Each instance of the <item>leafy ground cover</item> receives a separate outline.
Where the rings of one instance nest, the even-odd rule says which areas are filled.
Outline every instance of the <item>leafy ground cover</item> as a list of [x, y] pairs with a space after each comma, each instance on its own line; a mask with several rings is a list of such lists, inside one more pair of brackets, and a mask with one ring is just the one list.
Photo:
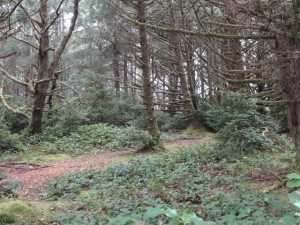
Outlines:
[[[235, 225], [258, 224], [300, 224], [295, 214], [296, 210], [288, 198], [288, 189], [282, 188], [270, 193], [265, 193], [271, 186], [280, 182], [289, 174], [294, 152], [289, 146], [288, 138], [284, 136], [276, 136], [273, 143], [277, 143], [275, 147], [260, 148], [232, 157], [216, 157], [216, 153], [222, 152], [220, 142], [215, 141], [212, 134], [198, 133], [180, 133], [174, 132], [164, 134], [164, 139], [170, 141], [166, 145], [170, 151], [165, 152], [135, 153], [112, 159], [113, 164], [105, 169], [94, 169], [98, 161], [81, 171], [67, 173], [54, 179], [48, 185], [47, 190], [38, 197], [15, 200], [5, 199], [0, 206], [0, 224], [32, 225], [51, 224], [59, 225], [138, 224], [231, 224]], [[62, 163], [77, 154], [81, 154], [85, 151], [80, 147], [87, 147], [89, 154], [96, 150], [100, 152], [110, 148], [114, 150], [132, 148], [151, 141], [146, 134], [134, 128], [119, 128], [103, 124], [79, 127], [76, 132], [62, 138], [44, 137], [34, 137], [29, 145], [41, 150], [32, 156], [32, 151], [28, 151], [29, 158], [25, 152], [16, 154], [22, 162], [33, 163], [47, 163], [65, 158]], [[43, 209], [38, 217], [36, 207]], [[17, 214], [14, 209], [19, 207], [23, 208]], [[298, 205], [298, 200], [294, 197], [293, 203]], [[15, 192], [15, 187], [11, 185], [11, 191]], [[7, 161], [13, 159], [7, 156]], [[258, 131], [256, 135], [261, 135]]]
[[[288, 193], [280, 193], [280, 195], [274, 195], [263, 193], [263, 189], [270, 185], [261, 183], [259, 190], [252, 187], [259, 182], [249, 176], [249, 167], [258, 169], [264, 174], [265, 170], [279, 168], [275, 160], [268, 165], [258, 165], [259, 159], [254, 157], [245, 159], [235, 163], [222, 162], [216, 163], [210, 156], [208, 148], [198, 146], [185, 148], [179, 151], [147, 157], [139, 157], [128, 162], [124, 162], [113, 165], [103, 171], [99, 170], [93, 170], [68, 174], [52, 181], [49, 185], [48, 192], [43, 194], [43, 198], [55, 201], [74, 201], [65, 212], [61, 212], [53, 218], [60, 224], [168, 224], [173, 220], [161, 211], [173, 209], [180, 215], [195, 215], [207, 221], [212, 221], [216, 224], [295, 224], [299, 222], [294, 215], [294, 209], [284, 196]], [[273, 182], [277, 181], [275, 176]], [[241, 171], [238, 175], [236, 171]]]

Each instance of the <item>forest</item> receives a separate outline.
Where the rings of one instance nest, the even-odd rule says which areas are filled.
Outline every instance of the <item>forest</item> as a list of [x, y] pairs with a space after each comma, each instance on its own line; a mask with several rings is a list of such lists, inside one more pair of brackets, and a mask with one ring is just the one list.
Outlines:
[[0, 0], [0, 225], [107, 225], [300, 225], [300, 0], [9, 0]]

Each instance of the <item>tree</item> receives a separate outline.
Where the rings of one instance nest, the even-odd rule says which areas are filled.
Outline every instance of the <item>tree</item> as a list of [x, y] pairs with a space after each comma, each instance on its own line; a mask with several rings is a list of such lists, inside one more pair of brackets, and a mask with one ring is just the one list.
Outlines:
[[[24, 40], [17, 37], [19, 40], [29, 45], [38, 52], [37, 63], [34, 67], [36, 68], [37, 72], [36, 78], [31, 79], [27, 82], [18, 79], [2, 68], [0, 69], [8, 78], [17, 83], [24, 86], [29, 90], [33, 97], [33, 100], [31, 112], [31, 116], [27, 116], [26, 114], [20, 112], [20, 110], [12, 110], [12, 106], [8, 108], [14, 112], [18, 112], [26, 117], [30, 118], [29, 129], [29, 134], [36, 134], [42, 132], [42, 123], [43, 113], [45, 106], [46, 97], [53, 94], [56, 90], [53, 89], [49, 94], [49, 85], [51, 81], [56, 81], [61, 73], [63, 71], [57, 71], [58, 67], [59, 61], [75, 27], [76, 22], [78, 15], [79, 0], [74, 0], [73, 14], [68, 31], [61, 39], [57, 47], [50, 46], [50, 32], [60, 15], [60, 9], [65, 0], [59, 1], [55, 10], [52, 19], [50, 16], [48, 0], [39, 0], [39, 20], [29, 14], [23, 6], [22, 8], [33, 25], [35, 31], [35, 35], [38, 40], [38, 45], [27, 40]], [[6, 106], [8, 106], [3, 97], [2, 100]]]
[[[148, 131], [155, 141], [155, 145], [150, 147], [154, 148], [164, 149], [163, 145], [160, 138], [160, 133], [157, 125], [156, 118], [154, 113], [153, 94], [153, 89], [150, 71], [150, 63], [149, 46], [148, 41], [147, 26], [143, 25], [139, 27], [139, 36], [141, 55], [141, 65], [143, 85], [143, 102], [145, 106], [148, 126]], [[147, 19], [146, 12], [146, 2], [143, 0], [138, 0], [136, 3], [137, 14], [138, 12], [137, 20], [142, 23], [145, 23]]]

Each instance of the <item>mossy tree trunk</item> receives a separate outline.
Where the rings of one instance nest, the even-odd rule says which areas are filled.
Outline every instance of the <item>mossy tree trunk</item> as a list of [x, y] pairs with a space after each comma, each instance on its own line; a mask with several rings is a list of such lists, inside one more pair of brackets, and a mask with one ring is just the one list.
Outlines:
[[[143, 102], [145, 106], [148, 126], [148, 130], [149, 134], [153, 137], [154, 141], [153, 146], [147, 146], [150, 148], [163, 150], [164, 148], [160, 138], [160, 134], [156, 119], [154, 112], [153, 91], [153, 87], [151, 79], [150, 68], [150, 60], [149, 47], [147, 29], [147, 25], [140, 25], [139, 28], [139, 39], [141, 51], [141, 60], [140, 58], [141, 65], [143, 84]], [[136, 5], [138, 12], [138, 21], [142, 23], [146, 23], [146, 4], [144, 0], [139, 0]]]
[[[33, 96], [33, 104], [31, 112], [31, 116], [29, 125], [28, 130], [30, 135], [37, 134], [42, 132], [42, 124], [43, 114], [45, 106], [45, 100], [48, 95], [49, 83], [53, 80], [57, 79], [60, 72], [56, 71], [56, 68], [58, 68], [58, 64], [62, 54], [70, 38], [75, 27], [76, 22], [78, 15], [79, 0], [74, 0], [73, 16], [71, 22], [69, 29], [65, 35], [62, 38], [56, 49], [52, 49], [50, 46], [50, 41], [49, 30], [53, 25], [55, 21], [59, 16], [58, 13], [56, 18], [49, 19], [48, 4], [48, 0], [40, 0], [40, 7], [39, 11], [40, 17], [40, 21], [34, 20], [32, 18], [32, 23], [36, 24], [39, 28], [39, 35], [38, 58], [38, 66], [37, 64], [38, 71], [37, 78], [34, 82], [33, 80], [28, 82], [28, 87], [29, 85]], [[52, 56], [50, 61], [49, 57], [49, 51], [53, 50]], [[63, 2], [61, 1], [57, 10], [58, 10]], [[53, 92], [57, 90], [52, 90]]]
[[300, 60], [299, 56], [300, 48], [300, 40], [297, 39], [281, 38], [277, 40], [277, 49], [280, 55], [278, 55], [282, 80], [281, 84], [282, 88], [282, 92], [284, 99], [288, 102], [286, 106], [286, 113], [291, 136], [295, 145], [296, 149], [296, 170], [300, 173]]
[[32, 134], [42, 133], [42, 120], [45, 103], [45, 100], [49, 84], [48, 78], [49, 79], [48, 69], [49, 59], [49, 29], [47, 29], [49, 17], [48, 19], [48, 7], [47, 0], [40, 0], [40, 11], [41, 23], [39, 24], [40, 28], [39, 48], [38, 57], [38, 71], [37, 80], [40, 81], [47, 79], [47, 81], [41, 82], [35, 85], [34, 92], [34, 98], [31, 115], [31, 118], [29, 126], [29, 133]]
[[[196, 118], [196, 110], [193, 103], [189, 87], [186, 71], [185, 71], [183, 58], [181, 46], [181, 38], [179, 33], [177, 32], [171, 32], [170, 35], [171, 40], [171, 44], [172, 44], [175, 57], [176, 73], [177, 71], [180, 81], [182, 98], [183, 102], [183, 106], [186, 112], [187, 117], [189, 121], [192, 126], [196, 125], [195, 128], [204, 129], [204, 127], [200, 121]], [[175, 9], [174, 10], [174, 5], [176, 2], [171, 1], [173, 0], [168, 0], [168, 5], [170, 16], [171, 21], [171, 25], [174, 30], [178, 29], [179, 27], [178, 21]]]

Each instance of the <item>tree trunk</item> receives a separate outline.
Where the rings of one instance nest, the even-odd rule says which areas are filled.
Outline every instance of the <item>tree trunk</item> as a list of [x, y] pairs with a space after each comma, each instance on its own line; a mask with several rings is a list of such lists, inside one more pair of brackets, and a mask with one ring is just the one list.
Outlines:
[[[193, 105], [188, 86], [187, 77], [183, 64], [183, 60], [181, 48], [180, 34], [178, 32], [174, 32], [170, 34], [171, 36], [171, 41], [173, 46], [175, 57], [176, 70], [179, 76], [180, 80], [182, 95], [184, 103], [185, 111], [186, 109], [189, 118], [194, 118], [195, 113], [195, 109]], [[170, 0], [168, 0], [168, 2], [170, 13], [173, 28], [176, 29], [178, 28], [178, 24], [173, 7], [174, 3]]]
[[282, 81], [282, 92], [284, 99], [289, 102], [286, 106], [286, 113], [291, 136], [295, 145], [296, 149], [295, 165], [298, 172], [300, 172], [300, 90], [300, 60], [299, 56], [300, 48], [300, 40], [296, 39], [288, 38], [281, 38], [276, 41], [277, 52], [279, 52], [278, 59], [279, 57], [279, 65]]
[[115, 90], [117, 98], [120, 98], [120, 68], [119, 64], [120, 58], [120, 53], [119, 51], [116, 43], [113, 43], [113, 60], [112, 64], [114, 75]]
[[[37, 80], [40, 81], [49, 78], [48, 72], [49, 56], [48, 52], [49, 46], [49, 32], [46, 28], [48, 24], [48, 9], [47, 0], [40, 0], [40, 13], [41, 19], [40, 28], [41, 34], [39, 41], [38, 64], [38, 71]], [[34, 98], [31, 115], [31, 118], [29, 126], [29, 134], [36, 134], [42, 132], [42, 119], [44, 107], [45, 100], [49, 84], [49, 81], [47, 81], [36, 84], [34, 91]]]
[[123, 59], [123, 68], [124, 72], [123, 70], [124, 75], [123, 77], [124, 89], [125, 95], [124, 99], [126, 99], [127, 101], [128, 97], [128, 61], [127, 57], [129, 57], [125, 54], [124, 58]]
[[[153, 149], [157, 149], [163, 150], [164, 148], [160, 138], [160, 134], [156, 119], [154, 112], [153, 93], [153, 88], [151, 80], [150, 67], [150, 59], [148, 39], [147, 32], [147, 26], [142, 24], [139, 28], [139, 33], [141, 52], [141, 66], [143, 81], [143, 99], [146, 110], [148, 129], [149, 134], [153, 137], [155, 143], [151, 146], [147, 146]], [[146, 23], [146, 4], [144, 0], [140, 0], [137, 4], [138, 14], [138, 21], [142, 23]]]
[[39, 13], [41, 21], [36, 24], [39, 26], [39, 41], [38, 64], [38, 72], [36, 81], [32, 81], [33, 85], [33, 104], [31, 113], [31, 117], [28, 129], [29, 135], [37, 134], [42, 132], [42, 123], [43, 113], [45, 105], [45, 101], [51, 79], [57, 78], [55, 70], [58, 66], [59, 61], [64, 50], [70, 38], [75, 27], [76, 22], [78, 15], [79, 0], [74, 0], [74, 7], [73, 16], [67, 33], [63, 36], [54, 52], [53, 52], [51, 60], [49, 60], [49, 51], [50, 47], [49, 34], [49, 30], [52, 25], [53, 20], [50, 19], [48, 13], [48, 0], [40, 0], [40, 6]]

